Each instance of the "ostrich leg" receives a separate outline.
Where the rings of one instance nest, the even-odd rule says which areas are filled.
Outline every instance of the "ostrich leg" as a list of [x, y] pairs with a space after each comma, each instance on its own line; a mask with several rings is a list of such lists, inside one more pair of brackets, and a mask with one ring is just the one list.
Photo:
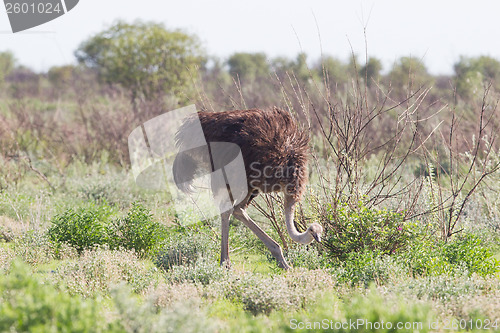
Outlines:
[[235, 207], [233, 214], [236, 218], [242, 222], [257, 235], [260, 240], [264, 243], [278, 263], [279, 267], [289, 270], [291, 267], [287, 263], [283, 255], [282, 250], [279, 244], [275, 241], [264, 231], [250, 218], [245, 209], [241, 207]]
[[231, 211], [228, 211], [221, 214], [221, 254], [220, 265], [228, 268], [230, 267], [229, 252], [228, 240], [229, 236], [229, 219], [231, 215]]

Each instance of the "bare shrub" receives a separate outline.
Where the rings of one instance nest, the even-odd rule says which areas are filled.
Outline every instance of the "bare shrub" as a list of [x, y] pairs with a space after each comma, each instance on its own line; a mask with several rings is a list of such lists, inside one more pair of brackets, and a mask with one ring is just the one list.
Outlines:
[[459, 136], [463, 130], [459, 127], [463, 121], [460, 114], [451, 109], [451, 123], [448, 129], [440, 131], [442, 139], [441, 146], [445, 154], [445, 158], [435, 153], [438, 149], [431, 150], [426, 146], [423, 155], [429, 170], [428, 184], [434, 205], [430, 210], [416, 214], [433, 214], [438, 220], [441, 236], [446, 239], [463, 229], [461, 228], [456, 229], [467, 205], [472, 197], [489, 178], [500, 170], [499, 149], [496, 141], [500, 124], [496, 121], [498, 100], [492, 99], [491, 94], [489, 85], [484, 91], [479, 109], [476, 113], [475, 131], [465, 146], [462, 142], [463, 138]]

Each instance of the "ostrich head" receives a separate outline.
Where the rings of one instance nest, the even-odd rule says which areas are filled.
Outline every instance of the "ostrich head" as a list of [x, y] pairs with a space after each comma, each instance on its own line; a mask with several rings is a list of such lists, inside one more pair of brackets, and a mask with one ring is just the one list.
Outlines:
[[312, 238], [318, 242], [321, 242], [321, 237], [323, 232], [323, 228], [320, 224], [316, 223], [312, 223], [308, 228], [307, 231], [312, 237]]

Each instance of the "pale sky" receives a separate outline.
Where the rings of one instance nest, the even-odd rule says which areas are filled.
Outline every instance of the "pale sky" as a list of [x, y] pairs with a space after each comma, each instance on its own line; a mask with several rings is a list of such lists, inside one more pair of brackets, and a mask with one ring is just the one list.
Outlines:
[[366, 49], [363, 30], [366, 26], [367, 54], [381, 59], [387, 71], [400, 56], [410, 56], [422, 59], [432, 74], [450, 74], [460, 55], [469, 56], [487, 55], [500, 59], [500, 2], [495, 0], [423, 0], [417, 1], [395, 0], [353, 0], [349, 1], [289, 0], [216, 0], [212, 1], [190, 0], [164, 1], [143, 0], [139, 1], [123, 0], [81, 0], [75, 8], [63, 16], [45, 24], [20, 33], [12, 34], [4, 7], [0, 3], [0, 52], [9, 50], [14, 53], [19, 63], [41, 72], [55, 65], [75, 63], [73, 52], [83, 40], [105, 28], [118, 19], [163, 22], [167, 28], [179, 28], [199, 36], [207, 53], [224, 58], [235, 52], [264, 52], [271, 57], [280, 56], [295, 57], [301, 50], [309, 54], [309, 60], [316, 60], [321, 54], [332, 55], [346, 62], [353, 48], [363, 62]]

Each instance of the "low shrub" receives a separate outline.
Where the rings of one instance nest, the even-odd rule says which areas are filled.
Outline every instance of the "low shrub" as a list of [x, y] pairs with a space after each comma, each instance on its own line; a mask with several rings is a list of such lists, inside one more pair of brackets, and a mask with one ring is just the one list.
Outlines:
[[53, 242], [66, 243], [74, 247], [80, 253], [97, 245], [109, 244], [109, 238], [107, 224], [108, 220], [112, 213], [110, 207], [106, 205], [92, 205], [76, 210], [70, 209], [59, 215], [55, 216], [52, 220], [52, 225], [47, 232], [49, 237]]
[[417, 300], [430, 305], [436, 310], [436, 313], [445, 313], [456, 318], [463, 319], [469, 321], [470, 319], [487, 318], [494, 319], [498, 317], [500, 306], [500, 286], [498, 282], [498, 278], [493, 276], [483, 277], [474, 274], [469, 276], [468, 272], [464, 270], [461, 275], [459, 271], [452, 275], [440, 274], [442, 275], [420, 277], [406, 280], [392, 286], [391, 292], [401, 296], [408, 300]]
[[457, 267], [462, 265], [466, 268], [470, 275], [474, 273], [483, 276], [494, 274], [500, 271], [500, 262], [494, 258], [490, 250], [486, 247], [478, 236], [468, 233], [459, 234], [457, 238], [449, 242], [443, 244], [443, 252], [444, 260], [451, 265]]
[[111, 222], [108, 233], [110, 236], [110, 247], [117, 248], [134, 249], [140, 256], [150, 255], [154, 253], [161, 242], [165, 239], [167, 232], [165, 227], [160, 223], [153, 220], [152, 215], [146, 208], [138, 204], [134, 203], [132, 207], [129, 211], [126, 217], [120, 219], [116, 219]]
[[318, 302], [304, 313], [298, 313], [288, 320], [282, 321], [281, 327], [274, 331], [285, 332], [426, 332], [430, 331], [429, 325], [434, 317], [430, 307], [416, 302], [409, 302], [401, 298], [395, 298], [382, 294], [374, 288], [370, 288], [367, 294], [354, 293], [340, 300], [330, 293], [326, 293]]
[[56, 268], [50, 276], [51, 280], [62, 288], [66, 290], [71, 294], [78, 294], [87, 297], [93, 297], [99, 294], [108, 294], [113, 286], [122, 283], [127, 283], [135, 293], [144, 293], [150, 288], [154, 287], [158, 280], [158, 276], [156, 267], [149, 267], [145, 262], [141, 261], [133, 251], [121, 251], [111, 250], [104, 248], [98, 248], [93, 250], [85, 250], [77, 260], [65, 262]]
[[200, 257], [206, 257], [215, 262], [218, 260], [217, 257], [216, 243], [211, 239], [202, 233], [187, 232], [172, 235], [170, 239], [167, 239], [159, 249], [155, 262], [157, 266], [167, 271], [174, 266], [189, 266], [195, 264]]
[[304, 309], [309, 305], [315, 302], [321, 294], [328, 290], [332, 289], [333, 283], [331, 275], [326, 272], [320, 270], [314, 271], [309, 271], [302, 269], [297, 269], [292, 272], [282, 275], [268, 276], [256, 273], [234, 274], [229, 274], [223, 279], [216, 281], [210, 285], [214, 293], [218, 295], [224, 295], [225, 298], [243, 304], [243, 309], [255, 315], [262, 314], [268, 315], [274, 311], [295, 311]]
[[57, 250], [50, 241], [46, 234], [36, 231], [31, 230], [14, 239], [13, 248], [15, 254], [31, 265], [37, 265], [46, 264], [57, 257]]
[[219, 332], [217, 323], [211, 318], [209, 318], [203, 308], [196, 302], [184, 299], [183, 301], [174, 304], [168, 308], [158, 308], [149, 302], [141, 302], [131, 295], [127, 288], [123, 286], [112, 291], [112, 298], [116, 311], [115, 315], [123, 328], [123, 332], [146, 333], [174, 333], [181, 332], [185, 333], [212, 332]]
[[406, 250], [411, 242], [417, 235], [415, 224], [405, 220], [404, 213], [387, 210], [377, 210], [367, 207], [361, 202], [355, 207], [350, 207], [344, 204], [338, 206], [336, 210], [330, 207], [327, 224], [327, 231], [324, 243], [328, 256], [337, 259], [346, 260], [351, 251], [361, 253], [367, 251], [372, 251], [383, 254], [392, 254]]
[[195, 262], [190, 265], [177, 265], [170, 268], [166, 274], [167, 281], [174, 283], [192, 282], [196, 283], [200, 283], [203, 285], [207, 285], [213, 281], [221, 280], [227, 274], [227, 270], [219, 265], [219, 263], [213, 259], [200, 256]]
[[23, 234], [28, 230], [28, 226], [24, 223], [17, 221], [6, 216], [0, 216], [0, 242], [11, 242], [17, 237], [21, 236]]
[[421, 240], [413, 243], [412, 249], [392, 256], [368, 250], [361, 252], [352, 252], [348, 254], [345, 260], [334, 260], [330, 261], [337, 282], [341, 284], [346, 283], [353, 286], [360, 284], [366, 287], [372, 282], [383, 284], [392, 280], [413, 276], [413, 277], [464, 274], [470, 275], [475, 274], [482, 276], [493, 275], [500, 271], [500, 264], [492, 255], [488, 248], [484, 247], [480, 239], [472, 234], [465, 234], [447, 242], [432, 240]]
[[127, 286], [119, 286], [111, 290], [111, 300], [106, 302], [106, 306], [97, 299], [84, 299], [79, 295], [72, 295], [59, 291], [51, 285], [40, 281], [34, 276], [27, 265], [15, 260], [8, 275], [0, 275], [0, 332], [7, 332], [118, 332], [210, 332], [217, 331], [217, 326], [207, 316], [199, 304], [184, 301], [174, 304], [168, 309], [159, 309], [150, 302], [141, 302], [132, 294]]
[[[417, 303], [413, 303], [403, 299], [388, 299], [383, 296], [374, 288], [369, 291], [367, 295], [357, 295], [349, 300], [345, 300], [342, 308], [346, 319], [357, 322], [356, 329], [352, 330], [354, 332], [392, 332], [396, 330], [399, 332], [425, 332], [429, 331], [429, 323], [432, 322], [433, 315], [429, 306]], [[386, 322], [385, 327], [377, 327], [377, 323], [381, 323]], [[359, 322], [358, 319], [363, 319], [363, 323]], [[398, 323], [403, 325], [398, 327]], [[396, 327], [388, 327], [393, 325]]]

